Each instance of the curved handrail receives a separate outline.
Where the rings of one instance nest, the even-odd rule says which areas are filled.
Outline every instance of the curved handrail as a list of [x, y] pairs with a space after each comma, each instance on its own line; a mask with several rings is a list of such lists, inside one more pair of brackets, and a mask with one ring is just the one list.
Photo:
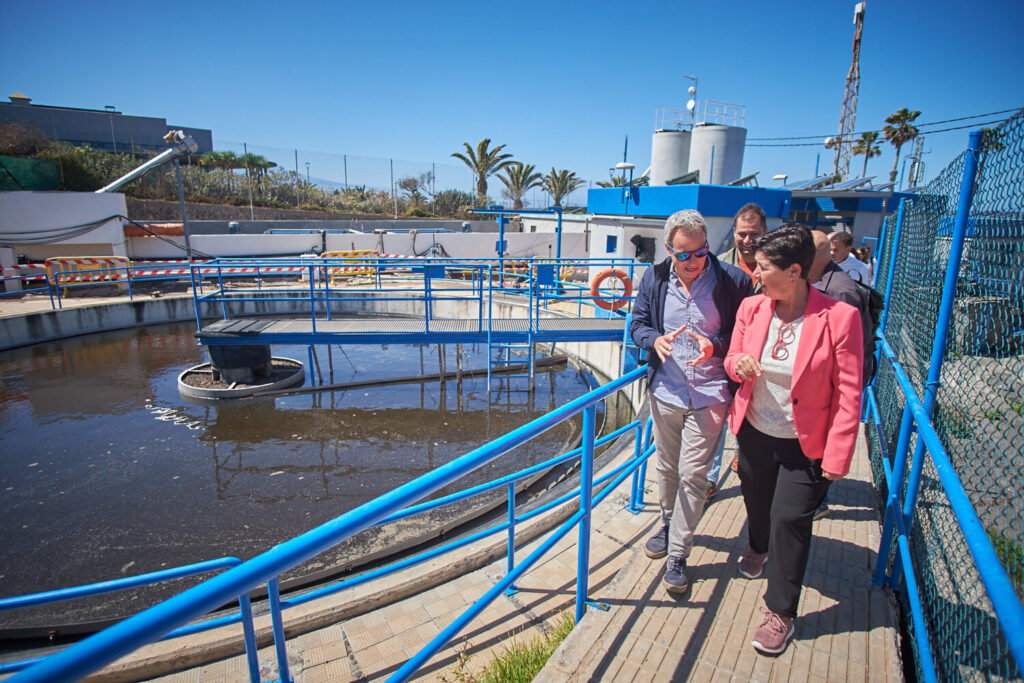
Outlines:
[[639, 368], [566, 404], [376, 499], [277, 546], [229, 570], [86, 639], [20, 673], [15, 681], [73, 681], [159, 638], [170, 630], [206, 613], [264, 583], [275, 581], [277, 576], [360, 531], [378, 523], [389, 515], [449, 484], [611, 395], [645, 376], [647, 368]]

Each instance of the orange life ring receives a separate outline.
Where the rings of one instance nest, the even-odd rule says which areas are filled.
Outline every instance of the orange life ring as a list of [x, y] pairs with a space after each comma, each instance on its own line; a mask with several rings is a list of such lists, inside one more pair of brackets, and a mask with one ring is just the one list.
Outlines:
[[[628, 275], [623, 271], [612, 267], [601, 272], [595, 277], [591, 283], [590, 292], [596, 306], [605, 310], [614, 311], [624, 306], [629, 302], [632, 291], [632, 282]], [[610, 301], [603, 298], [600, 292], [600, 287], [603, 282], [612, 276], [622, 282], [624, 290], [621, 297]]]

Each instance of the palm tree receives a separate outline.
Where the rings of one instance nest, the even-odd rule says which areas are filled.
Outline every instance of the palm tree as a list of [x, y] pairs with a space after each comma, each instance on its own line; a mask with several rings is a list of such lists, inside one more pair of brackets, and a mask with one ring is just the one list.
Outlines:
[[543, 177], [542, 182], [542, 187], [552, 197], [553, 206], [557, 207], [561, 207], [561, 200], [572, 191], [585, 184], [584, 180], [576, 177], [575, 173], [564, 169], [556, 171], [552, 166], [551, 172]]
[[520, 162], [512, 162], [504, 168], [504, 175], [498, 175], [499, 180], [506, 186], [508, 195], [513, 201], [513, 210], [523, 210], [522, 196], [530, 189], [540, 186], [542, 176], [539, 172], [535, 172], [535, 166], [530, 164], [524, 164]]
[[597, 181], [598, 187], [607, 188], [621, 187], [625, 185], [623, 177], [620, 175], [611, 175], [609, 181]]
[[915, 138], [919, 133], [918, 128], [912, 125], [921, 112], [917, 110], [912, 111], [904, 107], [885, 119], [886, 124], [883, 129], [884, 137], [897, 149], [893, 167], [890, 173], [890, 182], [895, 182], [896, 178], [901, 147]]
[[265, 176], [267, 170], [278, 165], [274, 162], [270, 161], [261, 155], [251, 153], [247, 153], [239, 158], [240, 166], [245, 168], [257, 178], [261, 178]]
[[231, 170], [242, 167], [241, 159], [237, 154], [231, 151], [210, 151], [200, 157], [201, 164], [224, 171], [228, 186], [227, 190], [229, 194], [233, 192], [232, 175]]
[[463, 161], [473, 172], [476, 179], [476, 187], [479, 197], [486, 197], [488, 187], [486, 178], [510, 164], [511, 154], [499, 154], [505, 145], [500, 145], [492, 149], [488, 149], [491, 142], [490, 138], [485, 138], [477, 145], [475, 153], [467, 141], [463, 143], [466, 151], [465, 155], [457, 152], [450, 155]]
[[876, 142], [879, 136], [879, 131], [869, 131], [860, 134], [860, 138], [856, 140], [852, 151], [854, 156], [863, 154], [865, 157], [862, 175], [863, 179], [867, 177], [867, 165], [870, 158], [881, 155], [881, 148]]

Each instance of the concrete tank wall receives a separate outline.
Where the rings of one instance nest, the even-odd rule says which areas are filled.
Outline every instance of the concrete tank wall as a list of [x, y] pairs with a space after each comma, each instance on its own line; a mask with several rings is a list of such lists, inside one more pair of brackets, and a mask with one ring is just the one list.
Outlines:
[[742, 177], [743, 157], [747, 130], [744, 128], [720, 125], [705, 125], [695, 127], [692, 132], [689, 160], [689, 170], [700, 170], [700, 183], [705, 184], [725, 185]]
[[687, 173], [689, 169], [691, 149], [691, 131], [677, 131], [661, 130], [654, 133], [652, 137], [650, 185], [666, 185], [668, 180], [681, 176]]
[[[235, 235], [190, 235], [190, 246], [196, 253], [222, 257], [264, 257], [294, 255], [316, 251], [375, 250], [388, 254], [407, 255], [421, 254], [434, 244], [441, 245], [452, 258], [496, 258], [498, 235], [494, 233], [412, 233], [360, 234], [328, 233], [324, 239], [319, 233], [295, 234]], [[523, 233], [507, 231], [504, 236], [506, 243], [505, 256], [513, 258], [554, 258], [558, 251], [557, 236], [549, 233]], [[135, 260], [176, 259], [184, 257], [184, 237], [169, 237], [162, 239], [147, 237], [127, 237], [128, 256]], [[580, 233], [561, 235], [561, 254], [563, 258], [586, 258], [586, 236]]]

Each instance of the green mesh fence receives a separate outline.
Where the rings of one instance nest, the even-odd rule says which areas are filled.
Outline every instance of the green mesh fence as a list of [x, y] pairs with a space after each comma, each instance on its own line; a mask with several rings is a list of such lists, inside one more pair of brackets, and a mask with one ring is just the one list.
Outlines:
[[[1024, 291], [1024, 110], [985, 136], [978, 162], [978, 170], [933, 421], [962, 483], [1020, 599], [1024, 592]], [[1013, 658], [931, 459], [926, 456], [921, 486], [913, 516], [910, 545], [938, 680], [1020, 680], [1021, 670]], [[885, 335], [920, 398], [924, 395], [966, 155], [961, 156], [904, 208], [903, 224], [896, 243], [896, 215], [887, 218], [884, 244], [880, 245], [880, 264], [888, 264], [895, 254], [892, 292]], [[883, 356], [875, 386], [882, 428], [868, 431], [873, 468], [880, 495], [887, 496], [881, 462], [883, 451], [891, 458], [896, 447], [904, 403], [891, 364]], [[876, 286], [883, 292], [888, 284], [888, 268], [881, 268]], [[905, 596], [901, 594], [905, 614], [909, 614]]]
[[0, 155], [0, 190], [57, 190], [60, 184], [60, 175], [57, 161], [15, 157]]

